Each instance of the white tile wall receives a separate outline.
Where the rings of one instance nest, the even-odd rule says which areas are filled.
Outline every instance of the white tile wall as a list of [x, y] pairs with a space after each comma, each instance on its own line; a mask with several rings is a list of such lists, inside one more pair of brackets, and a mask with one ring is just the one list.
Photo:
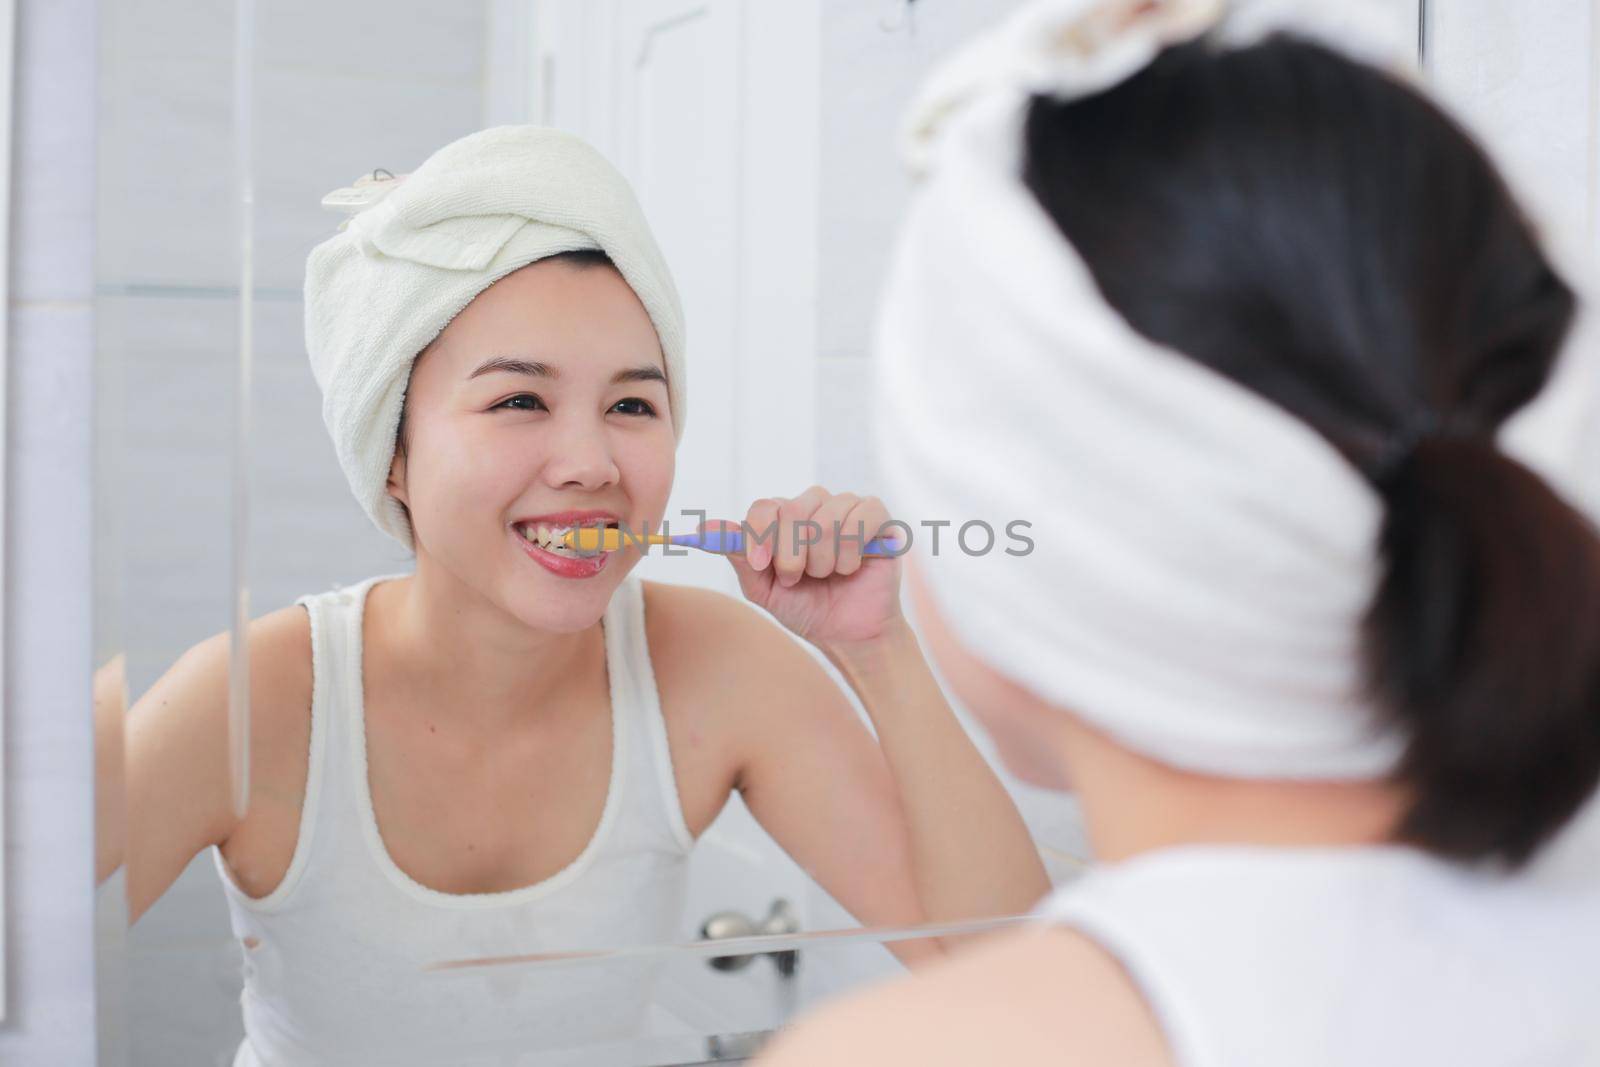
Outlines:
[[[306, 254], [317, 243], [333, 234], [341, 217], [319, 207], [322, 195], [380, 166], [398, 174], [413, 170], [435, 149], [481, 126], [482, 92], [476, 77], [451, 82], [409, 77], [398, 67], [386, 78], [284, 63], [278, 66], [265, 56], [256, 76], [257, 134], [255, 140], [257, 195], [257, 267], [259, 284], [274, 290], [300, 291]], [[484, 45], [478, 33], [458, 31], [441, 38], [441, 48], [480, 54]], [[288, 19], [279, 11], [263, 6], [264, 26]], [[481, 4], [440, 5], [451, 11], [480, 13]], [[371, 7], [357, 0], [342, 0], [344, 7]], [[429, 24], [416, 24], [414, 33], [429, 32]], [[470, 31], [482, 29], [457, 15]]]
[[816, 451], [821, 484], [835, 491], [876, 490], [869, 418], [872, 407], [869, 349], [873, 315], [909, 187], [895, 149], [894, 138], [902, 112], [919, 82], [937, 60], [974, 33], [1020, 5], [1020, 0], [972, 0], [919, 4], [910, 24], [888, 31], [879, 24], [891, 5], [850, 0], [822, 0], [822, 16], [818, 327]]
[[[139, 625], [127, 627], [129, 690], [136, 698], [187, 646], [226, 627], [229, 596], [230, 435], [237, 340], [237, 254], [232, 97], [233, 5], [129, 0], [108, 6], [104, 58], [101, 281], [120, 293], [102, 298], [100, 337], [125, 368], [122, 545], [127, 602]], [[483, 5], [409, 1], [378, 6], [365, 0], [257, 4], [254, 81], [257, 304], [255, 309], [248, 559], [252, 617], [289, 604], [298, 595], [409, 566], [405, 552], [375, 530], [349, 494], [325, 430], [304, 347], [300, 290], [306, 253], [341, 221], [318, 204], [323, 194], [376, 167], [410, 171], [433, 150], [481, 125], [485, 21]], [[129, 934], [127, 960], [131, 1062], [136, 1065], [211, 1064], [231, 1056], [241, 1034], [238, 962], [217, 877], [202, 854]]]
[[1454, 101], [1529, 197], [1542, 220], [1560, 240], [1587, 243], [1591, 234], [1593, 121], [1590, 72], [1594, 42], [1590, 0], [1549, 0], [1537, 5], [1504, 4], [1489, 0], [1447, 0], [1433, 3], [1428, 32], [1429, 70], [1447, 97]]
[[237, 275], [233, 195], [232, 84], [233, 4], [139, 2], [102, 4], [101, 68], [99, 81], [100, 209], [96, 222], [100, 283], [188, 286], [236, 284]]

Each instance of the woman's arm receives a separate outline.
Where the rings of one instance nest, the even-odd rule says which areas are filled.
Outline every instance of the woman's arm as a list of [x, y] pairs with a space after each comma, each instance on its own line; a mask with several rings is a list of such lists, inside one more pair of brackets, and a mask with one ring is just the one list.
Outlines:
[[853, 688], [872, 720], [906, 815], [918, 893], [930, 921], [947, 921], [1027, 912], [1050, 890], [1049, 882], [1037, 849], [1010, 796], [954, 714], [932, 674], [909, 625], [901, 617], [871, 640], [821, 643], [820, 647]]
[[[782, 849], [860, 922], [870, 925], [913, 925], [926, 919], [919, 899], [905, 818], [884, 755], [842, 692], [813, 657], [779, 627], [744, 603], [709, 590], [646, 583], [648, 639], [664, 710], [672, 726], [668, 736], [690, 832], [700, 834], [721, 809], [729, 787], [737, 789], [752, 815]], [[908, 965], [943, 954], [931, 939], [889, 946]], [[727, 775], [695, 773], [695, 768], [729, 768]], [[715, 783], [702, 794], [699, 781]]]
[[95, 812], [96, 884], [103, 882], [123, 863], [125, 850], [125, 832], [124, 729], [126, 714], [125, 654], [119, 653], [95, 671], [92, 687], [95, 747]]
[[231, 796], [228, 711], [229, 633], [219, 633], [188, 649], [134, 705], [124, 723], [126, 890], [131, 924], [156, 902], [199, 852], [212, 845], [225, 848], [237, 835], [275, 813], [260, 800], [286, 793], [295, 809], [303, 796], [310, 732], [311, 664], [309, 619], [303, 607], [289, 606], [252, 621], [248, 632], [251, 666], [251, 814], [242, 820], [234, 813]]
[[224, 840], [234, 825], [229, 793], [227, 695], [228, 683], [228, 634], [222, 632], [192, 647], [134, 704], [124, 723], [126, 830], [125, 872], [130, 924], [138, 919], [167, 889], [200, 850]]
[[[1029, 910], [1048, 889], [1037, 852], [1009, 797], [942, 698], [908, 630], [871, 647], [855, 647], [833, 658], [867, 707], [880, 736], [877, 744], [832, 680], [811, 657], [769, 623], [747, 619], [739, 649], [748, 664], [734, 699], [749, 708], [738, 787], [750, 811], [774, 839], [857, 919], [868, 925], [902, 925], [1013, 914]], [[914, 966], [943, 955], [942, 950], [985, 935], [897, 942], [887, 946], [905, 964]], [[751, 645], [752, 622], [771, 636]], [[762, 650], [769, 639], [781, 647]]]
[[[814, 488], [792, 500], [758, 500], [745, 520], [752, 531], [777, 530], [765, 545], [748, 536], [745, 557], [731, 558], [746, 596], [825, 653], [858, 694], [878, 733], [877, 746], [898, 811], [897, 820], [857, 798], [871, 817], [898, 823], [886, 839], [904, 843], [918, 909], [926, 920], [945, 921], [1019, 913], [1032, 907], [1050, 888], [1042, 863], [1013, 802], [944, 699], [899, 608], [899, 559], [860, 557], [860, 546], [890, 520], [880, 501]], [[843, 735], [806, 738], [798, 733], [779, 746], [763, 745], [752, 758], [744, 784], [753, 810], [787, 849], [786, 832], [802, 850], [813, 832], [802, 818], [792, 827], [777, 824], [800, 798], [769, 796], [790, 791], [806, 754], [816, 754], [824, 764], [809, 773], [826, 774], [826, 745], [847, 745]], [[798, 524], [814, 521], [825, 534], [808, 546]], [[783, 733], [815, 726], [802, 706]], [[831, 803], [842, 804], [843, 777], [835, 774]], [[855, 541], [833, 537], [836, 528], [865, 537]], [[807, 687], [804, 700], [826, 704], [828, 700]], [[829, 690], [835, 689], [813, 664], [807, 664]], [[755, 809], [769, 793], [768, 816]]]

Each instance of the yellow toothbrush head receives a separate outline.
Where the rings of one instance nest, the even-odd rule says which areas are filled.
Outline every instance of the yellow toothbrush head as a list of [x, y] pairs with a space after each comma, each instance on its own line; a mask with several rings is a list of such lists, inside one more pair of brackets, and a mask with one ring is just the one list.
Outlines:
[[620, 550], [623, 544], [623, 535], [618, 529], [609, 527], [579, 527], [567, 531], [562, 539], [567, 547], [580, 553], [593, 555]]

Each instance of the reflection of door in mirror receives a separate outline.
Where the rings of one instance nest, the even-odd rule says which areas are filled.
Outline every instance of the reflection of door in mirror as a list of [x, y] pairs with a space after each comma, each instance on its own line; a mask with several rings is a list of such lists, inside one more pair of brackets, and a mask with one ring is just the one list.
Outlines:
[[[525, 70], [507, 82], [536, 86], [528, 118], [578, 133], [611, 159], [633, 186], [680, 289], [688, 324], [692, 413], [681, 445], [668, 519], [678, 529], [693, 529], [692, 509], [736, 520], [758, 495], [796, 494], [815, 479], [812, 442], [813, 310], [806, 300], [816, 283], [805, 245], [813, 240], [816, 163], [804, 123], [816, 101], [802, 35], [786, 64], [762, 50], [758, 69], [742, 45], [766, 23], [794, 22], [793, 15], [773, 15], [734, 0], [623, 0], [607, 4], [557, 0], [536, 5], [535, 49]], [[648, 579], [706, 585], [738, 595], [729, 567], [715, 557], [695, 555], [681, 559], [649, 558], [638, 572]], [[786, 216], [793, 233], [772, 232], [774, 215]], [[785, 95], [773, 91], [787, 73]]]
[[[611, 158], [633, 185], [681, 291], [688, 327], [691, 413], [680, 448], [667, 518], [674, 528], [693, 529], [697, 512], [738, 521], [757, 497], [795, 494], [817, 480], [814, 461], [814, 262], [816, 181], [815, 46], [818, 14], [802, 3], [789, 10], [728, 0], [626, 0], [605, 4], [557, 0], [536, 5], [533, 52], [525, 72], [507, 82], [534, 86], [529, 119], [577, 132]], [[761, 915], [777, 897], [796, 902], [802, 929], [816, 925], [809, 905], [821, 892], [759, 827], [736, 793], [712, 827], [701, 836], [691, 857], [685, 919], [693, 926], [726, 908]], [[649, 580], [704, 585], [741, 597], [728, 563], [708, 554], [646, 558], [638, 573]], [[724, 998], [769, 998], [764, 974], [722, 984]], [[761, 42], [781, 39], [788, 43], [782, 53]]]

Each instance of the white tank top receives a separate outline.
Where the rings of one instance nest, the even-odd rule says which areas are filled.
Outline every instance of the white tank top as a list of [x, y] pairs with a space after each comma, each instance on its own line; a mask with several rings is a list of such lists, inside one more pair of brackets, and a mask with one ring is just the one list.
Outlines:
[[1453, 865], [1402, 846], [1297, 849], [1188, 846], [1164, 849], [1096, 870], [1050, 894], [1037, 910], [1041, 920], [1076, 927], [1121, 962], [1151, 1007], [1179, 1067], [1413, 1067], [1417, 1065], [1563, 1067], [1600, 1064], [1600, 895], [1591, 887], [1554, 887]]
[[368, 589], [396, 573], [297, 599], [310, 614], [313, 669], [309, 770], [297, 844], [285, 878], [266, 898], [250, 898], [237, 887], [218, 849], [213, 852], [245, 959], [242, 1001], [245, 1035], [235, 1065], [500, 1064], [509, 1053], [625, 1039], [643, 1028], [656, 964], [646, 961], [574, 964], [548, 969], [525, 966], [425, 973], [424, 966], [453, 959], [677, 941], [691, 838], [682, 816], [645, 635], [642, 586], [632, 577], [617, 588], [602, 621], [612, 714], [612, 762], [608, 795], [594, 836], [571, 865], [539, 883], [504, 892], [452, 895], [423, 886], [399, 870], [380, 839], [368, 788], [361, 665], [363, 607]]

